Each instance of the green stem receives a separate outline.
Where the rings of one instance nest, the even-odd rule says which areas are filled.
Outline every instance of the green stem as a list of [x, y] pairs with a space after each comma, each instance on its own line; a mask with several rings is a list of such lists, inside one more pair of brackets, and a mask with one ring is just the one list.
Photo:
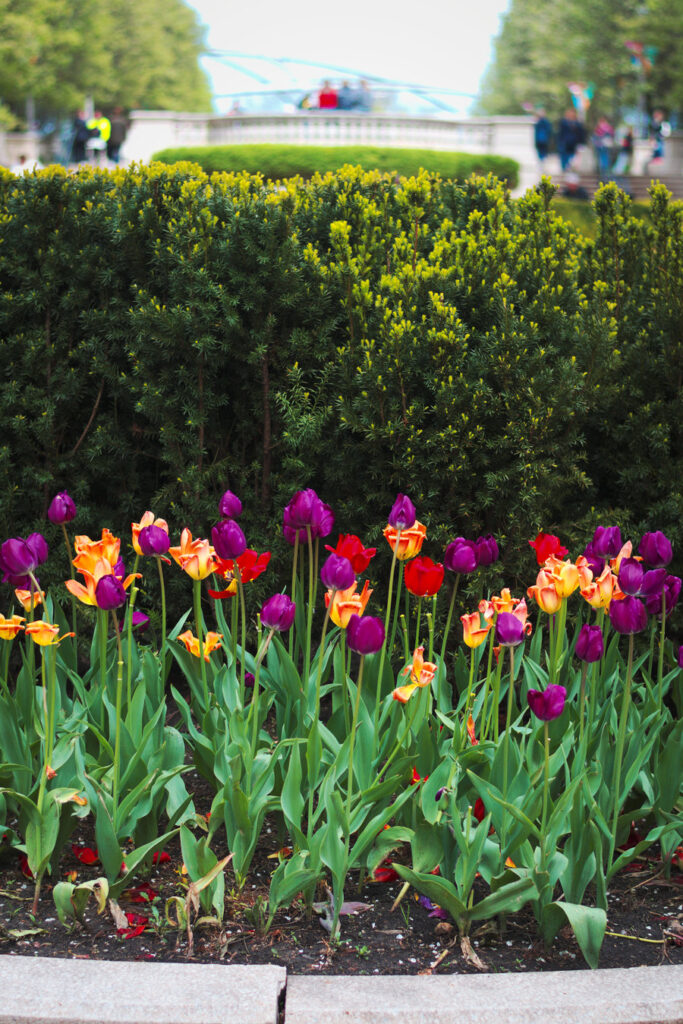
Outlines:
[[208, 713], [209, 709], [209, 695], [205, 661], [204, 658], [204, 649], [203, 630], [201, 608], [201, 581], [196, 578], [193, 582], [194, 611], [195, 619], [195, 627], [197, 632], [201, 677], [204, 701], [204, 711]]
[[612, 783], [612, 790], [614, 797], [614, 801], [609, 859], [607, 864], [608, 870], [611, 866], [616, 845], [616, 837], [620, 804], [620, 794], [621, 770], [630, 703], [632, 675], [634, 638], [631, 632], [629, 639], [627, 674], [622, 701], [621, 711], [618, 732]]
[[510, 676], [508, 694], [506, 721], [504, 740], [503, 788], [503, 793], [504, 799], [507, 803], [508, 779], [508, 761], [512, 711], [514, 699], [514, 647], [509, 647], [510, 661]]
[[[117, 828], [119, 793], [120, 771], [120, 740], [122, 709], [123, 683], [123, 654], [118, 621], [115, 610], [112, 609], [112, 617], [118, 652], [115, 713], [115, 724], [114, 769], [113, 790], [113, 821], [114, 833]], [[127, 708], [130, 712], [130, 703]]]
[[[78, 663], [78, 644], [77, 621], [77, 602], [75, 597], [72, 593], [71, 598], [72, 620], [72, 629], [74, 633], [73, 643], [76, 654], [76, 668]], [[61, 526], [64, 538], [69, 563], [71, 579], [75, 579], [75, 574], [72, 557], [72, 551], [65, 523], [62, 523]]]
[[420, 646], [421, 613], [422, 609], [423, 599], [418, 597], [418, 605], [416, 623], [416, 629], [415, 638], [414, 649]]
[[656, 619], [653, 617], [650, 625], [649, 650], [647, 672], [651, 680], [652, 677], [652, 671], [654, 656], [654, 643], [656, 628]]
[[3, 686], [8, 698], [10, 698], [10, 693], [8, 677], [9, 667], [9, 661], [13, 639], [5, 639], [4, 642], [3, 659], [2, 680]]
[[665, 643], [666, 625], [666, 591], [664, 588], [662, 592], [661, 626], [658, 659], [658, 710], [660, 718], [663, 712], [663, 672]]
[[[296, 602], [296, 589], [297, 565], [299, 546], [299, 531], [297, 530], [295, 535], [293, 559], [292, 570], [291, 593], [291, 600]], [[290, 658], [293, 658], [294, 628], [294, 622], [289, 631], [289, 652]]]
[[348, 777], [346, 811], [350, 834], [351, 830], [351, 807], [354, 767], [353, 759], [356, 733], [359, 714], [365, 656], [361, 656], [360, 663], [356, 699], [354, 707], [352, 726], [350, 736]]
[[239, 600], [238, 593], [235, 593], [231, 599], [231, 641], [232, 661], [233, 667], [236, 673], [237, 659], [237, 638], [238, 622]]
[[580, 731], [579, 739], [580, 749], [582, 749], [584, 733], [584, 720], [585, 698], [585, 687], [588, 669], [588, 662], [584, 662], [582, 672], [580, 691], [579, 718]]
[[104, 698], [106, 691], [107, 667], [107, 615], [106, 611], [98, 610], [98, 617], [100, 657], [100, 697], [102, 713], [101, 720], [102, 729], [104, 732], [104, 723], [105, 707]]
[[544, 724], [544, 779], [543, 802], [541, 830], [541, 870], [545, 870], [545, 851], [546, 829], [549, 794], [549, 729], [547, 720]]
[[[132, 623], [134, 607], [138, 591], [134, 581], [133, 582], [126, 616], [127, 636], [127, 652], [126, 683], [127, 705], [130, 707], [132, 696]], [[133, 569], [133, 573], [137, 573], [140, 556], [136, 552], [136, 556]]]
[[341, 652], [340, 660], [342, 668], [342, 700], [346, 733], [348, 736], [350, 730], [349, 703], [347, 685], [346, 658], [346, 631], [342, 629], [341, 633], [340, 654]]
[[314, 575], [314, 567], [313, 550], [311, 530], [310, 526], [306, 526], [308, 554], [309, 570], [308, 603], [307, 614], [307, 625], [305, 643], [305, 651], [304, 674], [303, 681], [305, 689], [308, 685], [310, 674], [312, 631], [313, 605]]
[[246, 650], [246, 607], [244, 595], [244, 590], [239, 567], [236, 558], [233, 563], [234, 567], [235, 578], [237, 582], [241, 617], [241, 646], [240, 669], [240, 692], [241, 706], [245, 707], [245, 672]]
[[[401, 532], [400, 527], [397, 532], [392, 558], [389, 580], [387, 602], [385, 614], [385, 640], [381, 650], [376, 689], [374, 724], [373, 757], [376, 755], [379, 720], [379, 713], [381, 694], [383, 670], [385, 661], [387, 648], [390, 644], [388, 631], [392, 600], [394, 575], [397, 558], [397, 553]], [[398, 605], [398, 593], [397, 595], [397, 607]]]
[[[319, 718], [322, 670], [326, 632], [330, 617], [330, 611], [334, 598], [335, 591], [333, 591], [331, 596], [330, 603], [327, 609], [323, 624], [319, 653], [316, 677], [314, 714], [311, 726], [311, 731], [317, 730]], [[313, 813], [314, 787], [309, 779], [310, 788], [309, 791], [309, 808], [308, 817], [309, 837], [312, 833], [313, 823]]]
[[491, 669], [492, 665], [495, 630], [493, 627], [489, 632], [487, 664], [486, 676], [480, 714], [480, 720], [482, 724], [482, 733], [480, 738], [483, 743], [488, 733], [488, 697], [490, 689], [491, 677]]
[[[247, 727], [249, 722], [253, 716], [252, 736], [251, 743], [251, 753], [252, 763], [255, 756], [258, 738], [259, 722], [259, 690], [260, 670], [263, 659], [276, 629], [271, 629], [263, 642], [259, 645], [259, 649], [256, 656], [254, 689], [250, 708], [247, 720]], [[251, 772], [247, 783], [250, 790], [251, 785]]]
[[[464, 721], [462, 745], [465, 744], [467, 733], [467, 725], [473, 686], [475, 662], [475, 650], [473, 647], [471, 650], [469, 678], [464, 715]], [[453, 739], [454, 753], [455, 751], [455, 742], [456, 730], [454, 727]]]
[[156, 556], [158, 568], [161, 596], [162, 632], [162, 639], [160, 653], [160, 657], [162, 672], [162, 689], [165, 689], [166, 675], [166, 650], [167, 638], [166, 605], [164, 577], [161, 556]]
[[391, 753], [378, 773], [376, 783], [380, 781], [383, 776], [401, 748], [407, 736], [410, 732], [416, 715], [419, 702], [419, 695], [416, 695], [411, 712], [410, 716], [403, 733], [394, 746]]
[[431, 612], [428, 616], [429, 638], [429, 649], [428, 660], [433, 663], [434, 651], [434, 627], [436, 615], [436, 607], [437, 595], [433, 595]]
[[448, 637], [451, 625], [456, 597], [460, 580], [460, 576], [459, 572], [456, 576], [454, 586], [451, 597], [443, 638], [441, 650], [441, 661], [445, 662], [445, 655]]
[[501, 650], [499, 654], [494, 680], [491, 714], [491, 725], [495, 743], [498, 744], [499, 734], [499, 710], [500, 682], [504, 657]]

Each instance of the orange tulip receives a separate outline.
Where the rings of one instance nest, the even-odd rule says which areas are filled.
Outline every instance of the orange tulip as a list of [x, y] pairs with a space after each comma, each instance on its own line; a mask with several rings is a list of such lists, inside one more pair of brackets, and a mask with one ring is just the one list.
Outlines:
[[362, 616], [373, 591], [369, 587], [367, 579], [360, 594], [356, 593], [357, 584], [356, 580], [347, 590], [327, 591], [325, 595], [325, 606], [330, 608], [330, 617], [337, 626], [346, 629], [351, 616], [355, 614]]
[[580, 589], [589, 586], [593, 579], [593, 573], [590, 567], [587, 558], [583, 555], [579, 555], [576, 560], [576, 566], [579, 573], [579, 581]]
[[558, 593], [554, 578], [551, 573], [545, 569], [541, 569], [537, 576], [537, 580], [535, 585], [527, 589], [527, 595], [534, 600], [541, 609], [548, 614], [555, 614], [560, 608], [562, 603], [562, 599]]
[[474, 720], [472, 715], [470, 714], [467, 721], [467, 732], [471, 745], [478, 745], [479, 743], [476, 737]]
[[77, 535], [74, 542], [76, 557], [72, 562], [79, 571], [82, 567], [91, 571], [91, 566], [101, 558], [106, 559], [112, 567], [116, 565], [120, 551], [120, 539], [115, 536], [105, 527], [102, 531], [102, 538], [98, 541], [94, 541], [86, 535]]
[[403, 703], [407, 702], [415, 690], [430, 685], [437, 668], [436, 664], [423, 661], [424, 647], [420, 646], [414, 651], [412, 664], [402, 670], [403, 675], [410, 673], [410, 683], [397, 688], [393, 692], [393, 698]]
[[614, 596], [615, 598], [614, 590], [616, 583], [616, 579], [608, 565], [606, 566], [600, 576], [594, 579], [585, 587], [580, 590], [581, 595], [594, 609], [608, 608]]
[[398, 560], [403, 561], [414, 557], [419, 553], [426, 535], [426, 527], [417, 520], [412, 528], [401, 530], [397, 548], [396, 543], [398, 532], [394, 527], [388, 526], [384, 529], [383, 533], [392, 550], [396, 550], [396, 556]]
[[471, 648], [474, 649], [481, 645], [485, 640], [492, 627], [492, 623], [487, 623], [482, 629], [481, 624], [479, 612], [474, 612], [460, 616], [463, 627], [463, 638], [466, 645]]
[[195, 580], [203, 580], [215, 571], [217, 559], [213, 548], [207, 540], [198, 539], [193, 540], [190, 530], [186, 528], [182, 531], [180, 546], [169, 548], [169, 553], [183, 570]]
[[532, 631], [532, 624], [527, 621], [528, 615], [528, 610], [525, 600], [512, 597], [509, 588], [502, 588], [500, 596], [494, 594], [490, 601], [482, 600], [479, 604], [479, 610], [487, 622], [493, 624], [496, 616], [502, 612], [508, 612], [513, 614], [522, 622], [526, 634], [529, 635]]
[[19, 631], [24, 628], [22, 624], [26, 619], [18, 615], [14, 615], [9, 619], [0, 613], [0, 639], [10, 640], [14, 639]]
[[27, 613], [30, 612], [32, 607], [34, 608], [43, 602], [45, 595], [45, 591], [33, 591], [33, 596], [31, 591], [18, 588], [15, 591], [15, 596]]
[[145, 511], [139, 523], [131, 523], [132, 535], [132, 545], [137, 555], [144, 555], [139, 545], [138, 539], [140, 531], [144, 528], [148, 526], [154, 525], [158, 527], [168, 534], [169, 531], [167, 522], [163, 519], [155, 519], [153, 511]]
[[49, 646], [58, 644], [61, 640], [68, 636], [75, 636], [73, 632], [58, 636], [59, 632], [59, 626], [51, 624], [43, 620], [37, 620], [25, 626], [25, 631], [35, 643], [41, 646]]
[[630, 541], [625, 542], [617, 556], [613, 559], [609, 563], [615, 575], [618, 575], [622, 560], [625, 558], [630, 558], [632, 555], [632, 542]]
[[563, 599], [571, 595], [579, 586], [579, 571], [576, 565], [569, 560], [563, 561], [551, 555], [544, 564], [544, 569], [551, 575], [559, 597]]
[[[224, 635], [209, 631], [204, 638], [203, 650], [204, 660], [208, 662], [210, 653], [221, 646], [220, 642]], [[187, 630], [178, 636], [178, 640], [182, 641], [189, 653], [198, 658], [200, 654], [199, 649], [199, 639], [193, 635], [190, 630]]]

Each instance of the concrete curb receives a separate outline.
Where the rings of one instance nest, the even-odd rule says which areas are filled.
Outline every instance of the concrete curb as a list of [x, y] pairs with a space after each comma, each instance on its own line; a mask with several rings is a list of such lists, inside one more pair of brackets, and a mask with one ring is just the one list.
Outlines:
[[228, 1024], [277, 1024], [279, 995], [286, 985], [286, 969], [275, 966], [208, 965], [40, 958], [2, 955], [0, 959], [0, 1024]]
[[483, 1018], [502, 1024], [677, 1024], [683, 1021], [683, 966], [515, 974], [419, 976], [287, 976], [284, 968], [269, 966], [162, 964], [28, 957], [0, 955], [0, 1024], [278, 1024], [278, 1000], [286, 985], [284, 1024], [418, 1024], [480, 1024]]
[[398, 1024], [481, 1024], [482, 1020], [494, 1021], [498, 1024], [679, 1024], [683, 1018], [683, 966], [516, 974], [429, 976], [306, 977], [294, 976], [288, 979], [285, 1018], [286, 1024]]

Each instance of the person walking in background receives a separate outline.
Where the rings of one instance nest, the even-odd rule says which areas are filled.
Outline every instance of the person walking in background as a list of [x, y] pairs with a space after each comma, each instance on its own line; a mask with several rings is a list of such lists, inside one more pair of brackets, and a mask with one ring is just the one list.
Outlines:
[[612, 149], [614, 138], [614, 129], [608, 120], [602, 115], [598, 121], [593, 133], [593, 144], [596, 156], [598, 174], [602, 180], [608, 174], [612, 161]]
[[337, 109], [342, 110], [349, 110], [353, 109], [355, 100], [354, 92], [351, 88], [348, 81], [343, 81], [341, 86], [337, 94]]
[[107, 158], [115, 164], [119, 163], [121, 147], [126, 137], [128, 125], [127, 119], [123, 113], [122, 107], [115, 107], [110, 120], [110, 135], [106, 143]]
[[569, 167], [576, 153], [578, 147], [583, 144], [585, 136], [583, 126], [579, 121], [575, 109], [569, 108], [559, 123], [557, 135], [557, 147], [563, 172]]
[[69, 162], [76, 163], [84, 162], [86, 158], [86, 144], [90, 137], [90, 132], [86, 123], [86, 116], [85, 111], [79, 110], [74, 119], [72, 128], [73, 135], [69, 157]]
[[654, 110], [649, 126], [649, 134], [653, 148], [648, 163], [657, 162], [661, 161], [664, 156], [665, 139], [670, 135], [671, 129], [669, 123], [665, 120], [663, 110], [659, 108]]
[[111, 125], [109, 119], [104, 116], [100, 110], [96, 110], [93, 117], [88, 121], [86, 126], [89, 131], [89, 137], [85, 149], [90, 151], [94, 162], [99, 163], [101, 153], [106, 151], [111, 131]]
[[551, 122], [547, 117], [544, 107], [538, 107], [536, 114], [536, 120], [534, 126], [534, 143], [539, 162], [540, 172], [543, 174], [544, 164], [549, 152], [551, 142], [553, 133]]
[[630, 170], [634, 149], [634, 137], [632, 125], [625, 125], [620, 132], [620, 139], [618, 152], [612, 170], [615, 177], [618, 178], [627, 175]]

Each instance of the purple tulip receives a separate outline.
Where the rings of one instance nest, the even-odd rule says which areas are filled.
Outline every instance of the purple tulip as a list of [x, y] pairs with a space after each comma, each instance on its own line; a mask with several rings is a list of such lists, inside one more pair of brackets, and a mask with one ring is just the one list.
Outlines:
[[322, 567], [320, 574], [322, 582], [327, 589], [338, 590], [346, 590], [352, 585], [356, 578], [351, 562], [343, 556], [340, 556], [333, 552], [328, 557]]
[[528, 691], [527, 698], [530, 709], [536, 717], [545, 722], [553, 720], [561, 715], [564, 709], [566, 698], [566, 688], [560, 685], [551, 684], [543, 691], [532, 689]]
[[289, 629], [294, 621], [296, 606], [286, 594], [275, 594], [264, 603], [261, 610], [261, 621], [266, 628], [284, 632]]
[[660, 531], [656, 531], [649, 533], [645, 533], [642, 538], [639, 545], [639, 552], [647, 564], [653, 568], [662, 568], [669, 564], [673, 556], [671, 541]]
[[[149, 625], [149, 617], [140, 611], [134, 610], [132, 614], [132, 628], [139, 628], [140, 633], [141, 632], [145, 631]], [[124, 625], [124, 620], [121, 620], [118, 627], [120, 632], [122, 632]]]
[[643, 578], [645, 572], [641, 562], [633, 558], [626, 558], [621, 561], [618, 576], [619, 588], [626, 594], [632, 596], [640, 595]]
[[114, 574], [103, 576], [98, 580], [95, 591], [95, 598], [98, 608], [107, 611], [115, 609], [122, 606], [127, 601], [127, 596], [122, 583]]
[[295, 528], [292, 522], [289, 505], [285, 507], [283, 514], [283, 535], [289, 544], [294, 545], [298, 536], [299, 543], [305, 543], [307, 539], [307, 533], [305, 528]]
[[219, 513], [222, 518], [227, 519], [235, 519], [239, 517], [242, 511], [242, 504], [240, 499], [232, 491], [228, 490], [222, 496], [219, 503]]
[[489, 534], [478, 538], [474, 544], [477, 566], [486, 567], [499, 559], [499, 551], [497, 543], [493, 535]]
[[33, 552], [37, 561], [37, 566], [43, 563], [48, 559], [49, 549], [48, 545], [42, 534], [36, 532], [29, 535], [26, 539], [26, 543]]
[[591, 541], [585, 548], [583, 554], [594, 577], [599, 577], [605, 569], [605, 560], [597, 555]]
[[461, 537], [448, 544], [444, 556], [444, 567], [450, 571], [457, 573], [471, 573], [476, 569], [478, 564], [476, 547], [474, 542]]
[[76, 515], [76, 507], [74, 501], [66, 491], [57, 493], [52, 500], [48, 509], [47, 516], [51, 523], [58, 525], [64, 524], [74, 519]]
[[679, 648], [677, 661], [680, 668], [683, 669], [683, 646], [682, 644]]
[[305, 528], [311, 525], [315, 507], [319, 500], [316, 492], [311, 488], [295, 492], [284, 512], [288, 513], [289, 525], [295, 529]]
[[138, 543], [143, 554], [147, 556], [159, 556], [167, 553], [170, 545], [170, 539], [168, 533], [160, 527], [155, 525], [149, 525], [140, 530], [138, 537]]
[[498, 614], [496, 622], [496, 639], [501, 646], [512, 647], [519, 645], [522, 641], [524, 637], [524, 626], [520, 619], [510, 612], [502, 612]]
[[242, 530], [235, 520], [223, 519], [212, 528], [212, 541], [214, 549], [220, 558], [233, 560], [243, 554], [246, 549], [246, 539]]
[[603, 637], [601, 628], [596, 625], [583, 624], [576, 642], [575, 652], [576, 656], [581, 660], [588, 663], [596, 662], [600, 660], [603, 654]]
[[356, 614], [352, 614], [349, 620], [346, 633], [348, 647], [360, 655], [366, 655], [374, 653], [381, 649], [385, 638], [385, 632], [383, 622], [378, 618], [370, 616], [361, 617]]
[[245, 688], [253, 688], [255, 684], [255, 675], [249, 671], [245, 671], [245, 678], [244, 680], [245, 684]]
[[126, 575], [125, 565], [123, 560], [120, 556], [113, 568], [113, 573], [116, 578], [123, 582]]
[[647, 613], [644, 605], [636, 596], [628, 596], [621, 600], [612, 600], [609, 607], [610, 622], [616, 631], [622, 634], [630, 634], [640, 632], [646, 628], [647, 622]]
[[666, 575], [662, 585], [659, 588], [658, 592], [654, 592], [646, 596], [646, 608], [648, 613], [661, 618], [662, 608], [662, 593], [664, 594], [665, 612], [666, 618], [670, 615], [677, 603], [681, 592], [681, 578], [671, 575]]
[[412, 528], [416, 520], [416, 512], [415, 507], [409, 497], [399, 492], [393, 505], [388, 518], [388, 524], [395, 529], [400, 530]]
[[311, 518], [311, 534], [312, 538], [323, 538], [328, 536], [332, 531], [335, 521], [334, 514], [330, 506], [317, 498], [313, 506]]
[[598, 526], [595, 531], [592, 543], [592, 548], [595, 555], [600, 558], [613, 558], [618, 555], [622, 547], [622, 540], [619, 527], [606, 527]]
[[0, 567], [4, 574], [3, 579], [7, 582], [13, 582], [13, 578], [18, 577], [24, 579], [46, 560], [48, 553], [48, 545], [40, 533], [30, 534], [25, 540], [21, 538], [11, 538], [4, 542], [0, 549]]

